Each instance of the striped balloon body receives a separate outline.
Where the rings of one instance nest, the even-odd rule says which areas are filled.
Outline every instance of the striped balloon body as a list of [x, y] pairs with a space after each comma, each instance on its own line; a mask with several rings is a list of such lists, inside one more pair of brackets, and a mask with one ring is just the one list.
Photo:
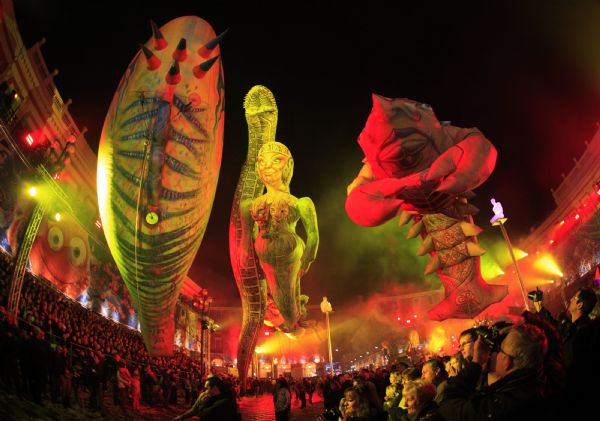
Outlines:
[[[201, 243], [211, 211], [221, 162], [224, 119], [224, 94], [222, 65], [218, 59], [219, 47], [205, 48], [215, 37], [214, 31], [206, 21], [196, 17], [187, 16], [175, 19], [160, 28], [161, 42], [150, 39], [128, 67], [114, 96], [103, 127], [99, 150], [97, 183], [102, 224], [109, 247], [137, 308], [143, 336], [150, 356], [172, 355], [174, 335], [174, 311], [180, 288]], [[215, 58], [212, 68], [199, 70], [210, 58]]]

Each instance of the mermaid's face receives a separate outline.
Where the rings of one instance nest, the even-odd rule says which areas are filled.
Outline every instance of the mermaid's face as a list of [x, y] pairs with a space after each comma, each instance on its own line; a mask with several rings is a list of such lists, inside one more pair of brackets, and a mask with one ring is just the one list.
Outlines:
[[289, 159], [289, 157], [279, 152], [263, 152], [258, 156], [257, 167], [258, 174], [261, 180], [267, 185], [278, 186], [281, 182], [283, 185], [283, 174]]

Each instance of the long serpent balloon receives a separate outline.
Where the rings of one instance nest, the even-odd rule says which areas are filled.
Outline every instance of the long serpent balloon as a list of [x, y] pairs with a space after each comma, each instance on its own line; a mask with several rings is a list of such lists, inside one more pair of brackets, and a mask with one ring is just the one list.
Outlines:
[[224, 81], [218, 46], [223, 34], [217, 38], [209, 23], [197, 17], [185, 16], [172, 20], [160, 28], [153, 24], [153, 36], [141, 49], [126, 70], [115, 93], [104, 123], [99, 149], [97, 182], [102, 223], [109, 247], [137, 308], [144, 340], [150, 355], [157, 356], [173, 354], [174, 310], [179, 291], [201, 243], [212, 207], [221, 162], [224, 119]]
[[265, 86], [254, 86], [247, 94], [244, 103], [245, 113], [249, 131], [249, 140], [247, 157], [243, 165], [234, 196], [230, 220], [229, 235], [230, 259], [234, 275], [241, 297], [243, 313], [242, 325], [239, 338], [237, 358], [238, 373], [243, 386], [245, 386], [248, 369], [258, 340], [258, 336], [265, 317], [267, 302], [267, 289], [265, 280], [253, 249], [248, 250], [247, 266], [242, 269], [240, 262], [240, 256], [242, 245], [242, 222], [240, 212], [240, 204], [246, 200], [253, 199], [261, 195], [264, 189], [264, 185], [258, 177], [255, 170], [258, 153], [263, 144], [274, 141], [278, 116], [278, 110], [273, 94]]
[[445, 289], [445, 299], [428, 312], [430, 319], [441, 320], [448, 318], [472, 318], [490, 305], [503, 299], [508, 294], [506, 285], [488, 285], [481, 275], [479, 257], [485, 251], [478, 245], [476, 237], [482, 230], [472, 223], [472, 215], [478, 210], [467, 202], [472, 190], [487, 179], [495, 166], [496, 150], [477, 128], [467, 129], [440, 124], [429, 105], [402, 98], [391, 99], [373, 95], [373, 109], [359, 138], [359, 143], [365, 154], [365, 164], [358, 175], [348, 188], [347, 213], [355, 223], [365, 226], [380, 225], [399, 214], [401, 225], [415, 219], [409, 231], [409, 239], [421, 235], [423, 241], [417, 252], [418, 256], [430, 253], [431, 258], [425, 269], [426, 274], [437, 272]]

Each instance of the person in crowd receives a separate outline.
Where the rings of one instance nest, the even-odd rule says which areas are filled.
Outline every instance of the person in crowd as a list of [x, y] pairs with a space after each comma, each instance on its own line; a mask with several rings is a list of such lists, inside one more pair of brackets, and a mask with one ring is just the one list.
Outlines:
[[343, 388], [339, 378], [336, 376], [327, 376], [324, 380], [322, 384], [325, 410], [336, 410], [339, 406], [339, 404], [343, 396], [343, 391], [346, 388]]
[[275, 413], [276, 421], [288, 421], [290, 413], [291, 405], [291, 392], [288, 384], [284, 377], [280, 377], [277, 381], [274, 392], [274, 399]]
[[461, 353], [460, 352], [452, 356], [451, 356], [445, 366], [448, 377], [453, 377], [457, 375], [462, 369], [464, 367], [465, 361]]
[[473, 356], [473, 345], [477, 338], [477, 334], [475, 328], [471, 328], [466, 330], [462, 331], [459, 337], [459, 349], [462, 356], [464, 360], [468, 361], [472, 360]]
[[353, 380], [353, 386], [356, 387], [363, 388], [365, 391], [364, 395], [367, 399], [370, 407], [374, 412], [379, 413], [383, 413], [383, 408], [382, 401], [379, 397], [376, 387], [374, 383], [371, 379], [371, 375], [368, 369], [361, 369], [359, 376], [355, 376]]
[[192, 387], [191, 378], [190, 380], [191, 373], [187, 372], [183, 372], [181, 376], [183, 389], [184, 391], [185, 399], [185, 403], [190, 405], [191, 401], [192, 391]]
[[100, 373], [103, 380], [103, 388], [107, 390], [109, 382], [112, 385], [113, 403], [116, 407], [121, 405], [121, 394], [119, 389], [119, 385], [117, 375], [121, 362], [121, 356], [116, 352], [115, 355], [107, 356], [104, 361], [103, 368]]
[[444, 365], [441, 360], [433, 358], [425, 362], [422, 368], [422, 372], [421, 379], [426, 382], [433, 384], [436, 388], [436, 394], [435, 398], [436, 404], [440, 401], [447, 383], [447, 374], [444, 368]]
[[71, 398], [73, 389], [72, 388], [72, 377], [71, 370], [67, 367], [66, 367], [61, 377], [61, 384], [60, 388], [61, 392], [61, 397], [62, 405], [67, 408], [71, 406]]
[[129, 397], [129, 391], [132, 381], [132, 377], [124, 361], [120, 360], [119, 367], [117, 373], [117, 380], [119, 391], [120, 400], [120, 404], [123, 408], [128, 405]]
[[184, 413], [174, 418], [174, 421], [184, 420], [193, 416], [197, 416], [203, 421], [222, 421], [226, 420], [237, 421], [241, 421], [241, 416], [233, 390], [232, 386], [228, 384], [218, 377], [213, 375], [209, 375], [204, 384], [204, 390], [190, 409]]
[[400, 395], [402, 390], [397, 383], [390, 383], [386, 388], [386, 394], [384, 399], [383, 406], [384, 412], [389, 413], [390, 409], [393, 405], [398, 406], [400, 399]]
[[304, 379], [298, 379], [298, 380], [295, 385], [296, 391], [296, 395], [300, 401], [301, 406], [299, 407], [302, 408], [306, 408], [306, 388], [305, 386]]
[[580, 361], [588, 354], [589, 334], [591, 334], [595, 326], [592, 322], [589, 317], [597, 302], [597, 298], [593, 290], [584, 286], [576, 292], [570, 299], [568, 307], [568, 312], [570, 316], [571, 322], [570, 326], [566, 329], [563, 339], [564, 359], [568, 370], [572, 367], [576, 358]]
[[132, 407], [133, 411], [138, 412], [140, 411], [140, 399], [141, 391], [140, 374], [138, 369], [136, 368], [132, 376], [131, 383], [131, 387]]
[[403, 392], [406, 404], [406, 413], [402, 415], [401, 420], [414, 421], [420, 420], [425, 421], [444, 421], [437, 411], [437, 405], [435, 401], [437, 390], [434, 384], [428, 381], [420, 379], [408, 382], [405, 386]]
[[[154, 373], [150, 364], [146, 364], [144, 372], [142, 387], [142, 392], [143, 398], [146, 404], [151, 407], [154, 405], [154, 401], [155, 389], [158, 383], [157, 375]], [[194, 401], [198, 397], [194, 396]]]
[[164, 408], [168, 408], [171, 401], [172, 385], [174, 379], [172, 375], [172, 370], [165, 368], [162, 373], [161, 379], [161, 383], [160, 383], [162, 391], [163, 399]]
[[[390, 384], [386, 390], [386, 399], [384, 403], [384, 410], [388, 415], [388, 420], [398, 421], [400, 418], [400, 412], [405, 411], [399, 406], [402, 400], [403, 390], [403, 379], [401, 371], [393, 370], [390, 373], [389, 380]], [[408, 370], [405, 364], [396, 365], [396, 368], [401, 367], [406, 367], [404, 370]], [[415, 379], [420, 377], [420, 372], [415, 377]], [[388, 396], [393, 393], [392, 397]], [[388, 388], [392, 387], [392, 389]]]
[[340, 410], [341, 408], [342, 421], [373, 421], [377, 419], [377, 411], [371, 408], [367, 397], [365, 394], [366, 390], [355, 387], [344, 390], [343, 404], [342, 402]]
[[545, 419], [542, 405], [543, 381], [540, 375], [548, 344], [546, 337], [541, 329], [531, 324], [521, 324], [507, 328], [508, 332], [500, 344], [498, 353], [494, 353], [487, 385], [480, 390], [475, 389], [483, 369], [492, 357], [492, 352], [479, 335], [475, 342], [472, 361], [467, 362], [465, 368], [449, 381], [439, 406], [439, 413], [447, 420], [460, 420], [464, 421], [481, 420], [490, 420]]
[[94, 356], [92, 361], [88, 363], [86, 370], [86, 379], [85, 383], [90, 392], [89, 401], [89, 405], [92, 410], [103, 412], [104, 408], [103, 402], [100, 371], [101, 369], [99, 357]]
[[308, 397], [308, 401], [311, 405], [313, 402], [313, 395], [315, 391], [315, 384], [314, 379], [310, 378], [306, 378], [306, 389]]
[[30, 374], [29, 381], [30, 389], [34, 402], [41, 405], [42, 403], [42, 395], [46, 388], [47, 382], [47, 371], [50, 364], [50, 350], [49, 345], [45, 340], [45, 332], [36, 327], [34, 338], [30, 341], [28, 341], [29, 346], [27, 350], [29, 357], [28, 361]]
[[0, 332], [0, 375], [6, 392], [11, 394], [14, 385], [14, 390], [18, 395], [22, 396], [22, 386], [19, 374], [19, 331], [15, 320], [12, 313], [6, 311], [2, 306], [2, 317]]
[[584, 415], [595, 398], [595, 389], [588, 386], [592, 380], [591, 373], [600, 373], [600, 325], [600, 321], [590, 319], [589, 315], [597, 304], [597, 297], [592, 289], [583, 286], [570, 299], [568, 307], [571, 322], [565, 330], [563, 336], [564, 360], [567, 372], [566, 381], [566, 393], [567, 407], [573, 408], [573, 414], [579, 414]]

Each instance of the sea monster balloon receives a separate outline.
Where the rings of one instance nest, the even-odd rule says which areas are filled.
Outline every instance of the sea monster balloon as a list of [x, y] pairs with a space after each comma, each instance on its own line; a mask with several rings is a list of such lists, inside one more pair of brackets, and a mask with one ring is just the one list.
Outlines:
[[493, 171], [497, 154], [495, 149], [477, 128], [466, 129], [440, 123], [429, 105], [402, 98], [393, 99], [373, 95], [373, 107], [358, 141], [365, 155], [365, 162], [357, 177], [348, 187], [346, 210], [351, 219], [359, 225], [374, 226], [382, 224], [400, 214], [400, 225], [415, 220], [408, 233], [409, 238], [421, 236], [423, 240], [416, 255], [430, 254], [431, 258], [425, 269], [426, 274], [437, 272], [445, 289], [445, 298], [427, 313], [431, 320], [443, 320], [449, 318], [473, 318], [491, 304], [498, 302], [507, 295], [507, 285], [488, 285], [481, 276], [479, 258], [485, 251], [477, 242], [476, 236], [483, 230], [472, 223], [472, 216], [478, 210], [466, 201], [472, 194], [471, 190], [483, 183]]
[[[262, 324], [267, 324], [293, 336], [301, 335], [307, 325], [305, 305], [309, 298], [301, 293], [300, 281], [316, 257], [319, 240], [316, 212], [312, 201], [309, 197], [297, 198], [290, 194], [289, 184], [293, 173], [294, 162], [288, 147], [274, 140], [277, 118], [277, 107], [272, 93], [263, 86], [254, 86], [247, 95], [244, 104], [249, 131], [249, 143], [247, 159], [243, 166], [235, 195], [230, 222], [230, 253], [231, 263], [242, 300], [243, 318], [238, 347], [238, 370], [242, 384], [245, 385], [246, 375]], [[296, 232], [296, 224], [300, 221], [306, 234], [306, 242]]]
[[198, 17], [186, 16], [171, 20], [160, 29], [153, 23], [153, 37], [143, 45], [125, 72], [116, 91], [105, 120], [99, 148], [97, 183], [102, 224], [112, 254], [137, 308], [144, 340], [150, 356], [171, 355], [173, 351], [174, 329], [174, 310], [180, 289], [202, 240], [212, 207], [221, 162], [224, 120], [224, 81], [218, 45], [224, 34], [217, 37], [209, 24]]

